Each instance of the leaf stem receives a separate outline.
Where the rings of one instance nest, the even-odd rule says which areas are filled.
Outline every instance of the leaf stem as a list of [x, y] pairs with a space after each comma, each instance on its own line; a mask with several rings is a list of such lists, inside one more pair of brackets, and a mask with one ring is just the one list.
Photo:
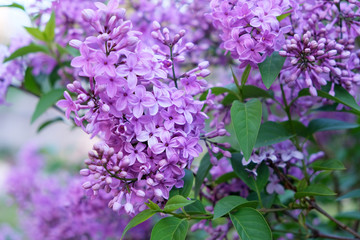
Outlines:
[[355, 231], [348, 226], [344, 224], [338, 220], [333, 217], [329, 214], [323, 209], [313, 200], [307, 200], [307, 201], [311, 206], [312, 208], [316, 210], [320, 213], [326, 217], [330, 220], [337, 224], [339, 227], [353, 235], [357, 238], [360, 239], [360, 234]]

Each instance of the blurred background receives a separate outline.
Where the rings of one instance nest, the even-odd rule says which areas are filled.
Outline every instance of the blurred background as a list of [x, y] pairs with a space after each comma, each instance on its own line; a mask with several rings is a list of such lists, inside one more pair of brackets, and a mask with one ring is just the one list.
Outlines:
[[[79, 128], [72, 129], [71, 125], [67, 125], [62, 122], [55, 123], [37, 134], [37, 130], [44, 120], [61, 115], [52, 108], [32, 124], [30, 124], [30, 120], [38, 100], [36, 97], [19, 91], [13, 88], [9, 88], [6, 105], [0, 105], [0, 225], [8, 224], [16, 228], [17, 215], [16, 208], [12, 203], [10, 198], [6, 196], [6, 180], [10, 173], [12, 167], [16, 162], [17, 156], [22, 147], [30, 143], [40, 147], [45, 154], [48, 162], [56, 165], [60, 168], [70, 168], [77, 172], [86, 156], [88, 151], [96, 140], [90, 140], [86, 134]], [[29, 26], [30, 21], [26, 13], [19, 9], [15, 8], [0, 7], [0, 45], [8, 45], [13, 37], [20, 34], [26, 34], [23, 26]], [[36, 1], [34, 0], [17, 0], [15, 2], [27, 7]], [[9, 5], [15, 1], [0, 0], [0, 5]], [[67, 137], [71, 134], [71, 138]]]

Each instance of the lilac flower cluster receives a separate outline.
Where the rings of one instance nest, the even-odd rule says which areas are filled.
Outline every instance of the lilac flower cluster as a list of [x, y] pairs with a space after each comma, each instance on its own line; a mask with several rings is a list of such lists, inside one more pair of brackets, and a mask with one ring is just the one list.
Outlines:
[[316, 89], [319, 89], [328, 82], [326, 79], [332, 80], [332, 94], [334, 94], [333, 89], [335, 83], [340, 84], [347, 89], [351, 90], [353, 84], [359, 85], [360, 79], [360, 75], [344, 69], [344, 64], [340, 62], [343, 59], [348, 59], [350, 55], [350, 51], [347, 51], [343, 45], [333, 40], [322, 38], [317, 40], [313, 39], [312, 33], [308, 31], [301, 38], [297, 33], [291, 40], [287, 40], [285, 45], [283, 46], [283, 50], [279, 52], [280, 55], [286, 57], [290, 57], [290, 66], [284, 69], [290, 76], [284, 80], [291, 86], [298, 85], [299, 88], [309, 88], [311, 95], [316, 96], [317, 92]]
[[[358, 68], [359, 60], [358, 55], [352, 51], [355, 49], [355, 38], [360, 35], [359, 3], [352, 1], [328, 1], [324, 3], [323, 1], [317, 1], [311, 2], [305, 1], [296, 11], [297, 15], [291, 16], [293, 20], [293, 31], [294, 35], [288, 38], [283, 46], [283, 51], [278, 52], [285, 57], [289, 57], [282, 72], [284, 73], [283, 80], [291, 86], [296, 86], [299, 88], [309, 88], [312, 95], [316, 97], [318, 89], [330, 82], [332, 86], [330, 92], [333, 95], [334, 84], [341, 85], [351, 93], [355, 94], [354, 86], [358, 86], [360, 82], [360, 76], [358, 71], [353, 71]], [[294, 21], [298, 16], [301, 20]]]
[[212, 9], [211, 15], [213, 19], [214, 26], [222, 31], [220, 36], [223, 42], [221, 46], [225, 49], [230, 52], [233, 58], [241, 61], [240, 68], [250, 64], [256, 68], [257, 63], [261, 62], [275, 50], [281, 49], [281, 43], [285, 40], [284, 33], [290, 31], [290, 25], [286, 25], [282, 26], [277, 19], [278, 16], [288, 13], [289, 9], [292, 5], [292, 1], [252, 1], [238, 0], [226, 1], [212, 0], [210, 4]]
[[[276, 144], [270, 147], [261, 147], [253, 152], [249, 160], [247, 162], [244, 157], [241, 163], [245, 166], [249, 165], [251, 162], [257, 164], [258, 167], [260, 163], [265, 162], [271, 167], [270, 171], [270, 175], [269, 182], [266, 188], [267, 192], [271, 194], [275, 192], [278, 194], [284, 194], [284, 184], [279, 177], [273, 170], [273, 168], [280, 169], [285, 174], [287, 174], [299, 179], [303, 179], [304, 175], [302, 168], [305, 167], [301, 164], [306, 164], [308, 174], [312, 174], [313, 172], [309, 165], [315, 161], [324, 157], [324, 152], [320, 151], [312, 154], [308, 154], [305, 145], [302, 152], [296, 149], [293, 143], [289, 140]], [[248, 172], [253, 172], [256, 177], [255, 171], [257, 167], [254, 169]]]
[[73, 111], [76, 124], [82, 127], [88, 134], [101, 136], [102, 142], [94, 146], [94, 151], [89, 152], [89, 159], [85, 161], [89, 168], [81, 170], [81, 175], [90, 176], [91, 180], [83, 184], [84, 188], [93, 190], [96, 196], [102, 188], [114, 197], [109, 203], [109, 207], [116, 211], [123, 210], [128, 214], [134, 214], [147, 206], [143, 203], [149, 199], [161, 203], [168, 199], [170, 190], [174, 187], [183, 187], [184, 168], [189, 167], [192, 161], [202, 150], [199, 141], [205, 125], [204, 121], [207, 117], [201, 110], [203, 106], [202, 102], [194, 100], [193, 96], [201, 91], [207, 83], [200, 78], [208, 75], [207, 62], [202, 62], [195, 68], [180, 75], [176, 75], [174, 62], [184, 61], [183, 53], [192, 49], [193, 43], [183, 43], [182, 38], [185, 34], [183, 30], [171, 37], [168, 28], [161, 29], [160, 23], [154, 22], [152, 36], [168, 47], [169, 53], [163, 52], [157, 44], [149, 48], [139, 38], [140, 33], [132, 29], [132, 22], [124, 20], [125, 10], [119, 7], [118, 1], [112, 0], [107, 5], [96, 3], [97, 10], [85, 9], [82, 14], [84, 19], [99, 33], [97, 37], [90, 36], [83, 42], [74, 39], [70, 44], [80, 50], [81, 55], [73, 59], [71, 65], [81, 69], [80, 75], [88, 79], [86, 88], [78, 81], [68, 85], [69, 90], [77, 95], [77, 99], [73, 101], [69, 93], [64, 93], [66, 100], [58, 101], [58, 106], [66, 108], [68, 118]]
[[[227, 59], [221, 56], [221, 49], [217, 47], [220, 43], [217, 30], [213, 26], [211, 17], [207, 13], [211, 11], [209, 1], [205, 0], [200, 0], [192, 1], [182, 0], [174, 2], [155, 1], [148, 1], [144, 0], [138, 1], [130, 0], [131, 7], [135, 10], [130, 14], [129, 18], [139, 31], [143, 33], [141, 38], [150, 41], [152, 30], [149, 26], [149, 22], [154, 21], [166, 23], [167, 26], [171, 32], [178, 32], [185, 29], [188, 34], [183, 37], [184, 40], [194, 43], [194, 48], [186, 53], [186, 64], [196, 63], [203, 58], [213, 64], [227, 64]], [[160, 46], [162, 50], [167, 50], [165, 45]]]
[[[120, 216], [111, 210], [105, 207], [110, 198], [103, 192], [99, 193], [99, 197], [95, 199], [91, 199], [91, 194], [89, 195], [81, 186], [82, 179], [78, 177], [72, 177], [63, 172], [55, 172], [50, 176], [44, 172], [44, 157], [40, 155], [36, 146], [29, 145], [21, 151], [18, 164], [14, 168], [8, 178], [7, 185], [7, 190], [13, 197], [19, 209], [19, 214], [21, 217], [20, 226], [25, 236], [29, 239], [47, 239], [51, 240], [68, 239], [114, 239], [121, 235], [124, 228], [129, 219], [126, 217]], [[152, 226], [147, 222], [140, 226], [141, 232], [136, 229], [129, 232], [130, 239], [143, 239], [148, 237]], [[18, 181], [19, 177], [22, 181]]]
[[24, 46], [28, 44], [30, 40], [28, 37], [23, 37], [21, 38], [17, 37], [13, 38], [9, 47], [3, 46], [5, 45], [0, 45], [0, 63], [1, 61], [0, 68], [0, 105], [5, 104], [6, 100], [6, 95], [8, 88], [11, 84], [19, 85], [24, 77], [25, 65], [25, 61], [18, 59], [6, 63], [2, 63], [6, 57], [7, 57], [17, 49]]

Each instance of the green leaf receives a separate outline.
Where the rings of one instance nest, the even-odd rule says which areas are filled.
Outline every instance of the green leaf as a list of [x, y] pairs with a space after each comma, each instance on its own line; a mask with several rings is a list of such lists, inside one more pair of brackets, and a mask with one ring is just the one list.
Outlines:
[[295, 198], [300, 198], [308, 196], [332, 196], [337, 194], [335, 193], [324, 185], [318, 184], [313, 184], [300, 191], [295, 193]]
[[244, 99], [251, 98], [258, 98], [262, 97], [265, 98], [269, 98], [274, 99], [274, 98], [273, 94], [271, 94], [272, 92], [268, 90], [268, 91], [265, 90], [252, 85], [244, 85], [246, 86], [242, 86], [242, 90], [243, 96]]
[[245, 69], [242, 75], [241, 80], [241, 84], [243, 87], [246, 83], [250, 73], [251, 69], [251, 68], [250, 64], [248, 64]]
[[250, 201], [250, 202], [243, 198], [238, 196], [231, 196], [231, 195], [223, 198], [219, 200], [216, 204], [214, 208], [214, 215], [213, 219], [216, 219], [225, 215], [234, 210], [239, 208], [240, 207], [247, 207], [256, 208], [258, 204], [258, 201]]
[[195, 200], [193, 203], [186, 206], [184, 208], [185, 211], [190, 214], [202, 214], [206, 213], [206, 211], [203, 205], [199, 200]]
[[127, 232], [128, 231], [132, 228], [145, 221], [151, 217], [157, 212], [155, 211], [150, 209], [146, 209], [138, 214], [133, 218], [130, 221], [125, 228], [120, 239], [120, 240], [123, 239], [123, 238]]
[[287, 131], [291, 133], [295, 133], [298, 137], [299, 136], [306, 138], [310, 136], [311, 135], [306, 126], [302, 124], [302, 123], [298, 121], [293, 120], [291, 121], [286, 121], [279, 123], [283, 126], [284, 126]]
[[231, 110], [231, 118], [234, 129], [241, 149], [243, 153], [246, 160], [249, 160], [251, 154], [254, 146], [256, 142], [257, 137], [260, 126], [262, 114], [262, 107], [261, 102], [257, 99], [252, 99], [246, 103], [242, 103], [239, 101], [234, 101]]
[[209, 153], [206, 153], [202, 159], [199, 166], [195, 179], [194, 194], [195, 198], [197, 198], [199, 194], [201, 186], [202, 185], [205, 178], [209, 172], [212, 166], [212, 165], [210, 161], [210, 157]]
[[43, 32], [40, 29], [36, 28], [28, 27], [24, 27], [28, 33], [37, 39], [43, 41], [45, 41], [45, 37]]
[[258, 175], [256, 179], [254, 177], [251, 173], [247, 171], [245, 166], [242, 165], [242, 155], [238, 153], [233, 153], [231, 159], [231, 163], [234, 170], [234, 171], [247, 186], [251, 189], [255, 191], [260, 191], [264, 188], [268, 181], [269, 177], [269, 170], [266, 164], [264, 163], [263, 163], [258, 167], [257, 171], [257, 175]]
[[261, 124], [258, 136], [256, 142], [255, 146], [256, 148], [264, 146], [266, 146], [274, 144], [290, 139], [290, 138], [295, 136], [295, 135], [288, 132], [285, 127], [284, 128], [281, 124], [274, 122], [269, 121], [262, 124]]
[[31, 123], [32, 123], [39, 117], [49, 108], [53, 105], [59, 100], [61, 99], [65, 90], [66, 89], [55, 89], [41, 96], [38, 102], [35, 110], [33, 114], [31, 119]]
[[164, 208], [165, 211], [167, 212], [171, 212], [178, 209], [193, 203], [195, 201], [193, 200], [188, 200], [182, 196], [181, 195], [177, 195], [169, 199]]
[[[211, 89], [211, 93], [215, 95], [223, 94], [224, 93], [228, 93], [228, 97], [229, 95], [235, 98], [238, 98], [239, 96], [238, 94], [236, 85], [233, 83], [231, 84], [229, 84], [223, 87], [212, 87]], [[205, 100], [208, 93], [208, 90], [201, 95], [199, 99], [201, 100]]]
[[257, 171], [257, 176], [255, 182], [257, 189], [260, 191], [265, 188], [266, 185], [269, 179], [270, 174], [269, 169], [265, 162], [262, 162], [259, 167], [258, 166], [256, 173]]
[[308, 128], [311, 134], [317, 132], [324, 131], [337, 130], [350, 129], [360, 127], [360, 125], [358, 124], [346, 122], [334, 119], [318, 118], [320, 119], [315, 119], [310, 122], [308, 126]]
[[185, 219], [181, 219], [174, 217], [166, 217], [168, 218], [161, 219], [154, 227], [151, 233], [151, 240], [185, 240], [187, 234], [188, 228], [188, 221]]
[[17, 8], [22, 10], [25, 11], [25, 10], [24, 6], [21, 5], [17, 3], [13, 3], [9, 5], [0, 5], [0, 7], [6, 7], [13, 8]]
[[169, 198], [171, 198], [175, 196], [180, 194], [180, 192], [178, 188], [174, 187], [170, 190], [169, 194]]
[[262, 80], [265, 86], [269, 89], [279, 74], [284, 64], [286, 58], [281, 56], [280, 56], [278, 52], [273, 52], [271, 55], [266, 58], [263, 62], [258, 64], [259, 69], [261, 74]]
[[38, 96], [40, 96], [42, 93], [39, 85], [36, 81], [35, 78], [32, 73], [32, 68], [28, 67], [25, 72], [24, 81], [24, 88], [30, 92]]
[[194, 180], [194, 176], [192, 171], [187, 169], [185, 169], [185, 176], [183, 178], [184, 184], [183, 188], [180, 188], [179, 190], [179, 194], [187, 198], [190, 193], [191, 192]]
[[49, 76], [49, 82], [52, 88], [53, 86], [54, 88], [55, 83], [60, 79], [60, 77], [58, 73], [58, 72], [60, 68], [60, 67], [58, 64], [52, 71]]
[[229, 84], [231, 85], [228, 85], [224, 87], [215, 87], [211, 88], [211, 93], [215, 95], [223, 94], [224, 93], [228, 93], [233, 95], [236, 96], [238, 95], [236, 91], [237, 91], [236, 86], [233, 84]]
[[14, 59], [18, 57], [20, 57], [26, 55], [30, 53], [41, 52], [47, 53], [49, 52], [48, 50], [45, 46], [39, 45], [37, 45], [32, 43], [29, 45], [18, 49], [9, 56], [10, 57], [5, 58], [4, 63]]
[[237, 177], [236, 173], [234, 172], [229, 172], [227, 173], [226, 173], [222, 175], [216, 179], [215, 184], [219, 184], [229, 181], [229, 180]]
[[335, 217], [336, 218], [340, 220], [360, 220], [360, 211], [348, 211], [350, 212], [345, 212], [337, 214]]
[[221, 103], [225, 106], [227, 106], [231, 105], [234, 101], [239, 99], [240, 98], [232, 94], [227, 94], [229, 95], [226, 95]]
[[47, 41], [53, 41], [55, 36], [55, 28], [56, 24], [55, 19], [55, 14], [56, 13], [52, 12], [51, 16], [45, 27], [44, 34]]
[[[350, 95], [345, 89], [338, 85], [335, 85], [334, 89], [335, 95], [335, 96], [330, 95], [327, 91], [329, 90], [330, 86], [329, 87], [328, 85], [323, 87], [323, 90], [317, 90], [317, 93], [319, 97], [325, 98], [347, 106], [351, 108], [358, 114], [360, 114], [360, 107], [356, 102], [353, 96]], [[308, 88], [304, 89], [303, 89], [299, 92], [298, 97], [307, 96], [311, 96], [311, 95]]]
[[262, 214], [256, 210], [251, 208], [241, 208], [238, 212], [234, 213], [235, 214], [230, 213], [230, 217], [233, 224], [241, 239], [242, 240], [272, 240], [272, 233], [270, 228], [268, 224]]
[[56, 117], [56, 118], [46, 121], [39, 126], [37, 130], [37, 133], [41, 132], [43, 129], [47, 127], [56, 122], [62, 121], [64, 120], [60, 117]]
[[356, 190], [351, 191], [340, 197], [335, 200], [339, 201], [344, 199], [353, 198], [360, 198], [360, 189], [356, 189]]
[[148, 198], [149, 203], [145, 203], [147, 202], [144, 203], [151, 209], [156, 211], [160, 211], [161, 210], [159, 206], [155, 203], [149, 199]]
[[280, 15], [276, 17], [279, 22], [281, 21], [290, 15], [292, 13], [286, 13], [281, 15]]
[[341, 162], [337, 160], [320, 160], [322, 161], [317, 161], [312, 164], [311, 165], [311, 169], [312, 167], [315, 171], [328, 170], [344, 170], [346, 169], [342, 163], [343, 162]]

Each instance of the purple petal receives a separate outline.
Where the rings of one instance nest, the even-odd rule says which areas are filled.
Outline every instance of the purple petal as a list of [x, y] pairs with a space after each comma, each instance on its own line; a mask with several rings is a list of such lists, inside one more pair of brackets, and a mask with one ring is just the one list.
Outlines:
[[159, 154], [165, 151], [165, 147], [163, 143], [159, 143], [154, 145], [151, 147], [152, 152], [156, 154]]

